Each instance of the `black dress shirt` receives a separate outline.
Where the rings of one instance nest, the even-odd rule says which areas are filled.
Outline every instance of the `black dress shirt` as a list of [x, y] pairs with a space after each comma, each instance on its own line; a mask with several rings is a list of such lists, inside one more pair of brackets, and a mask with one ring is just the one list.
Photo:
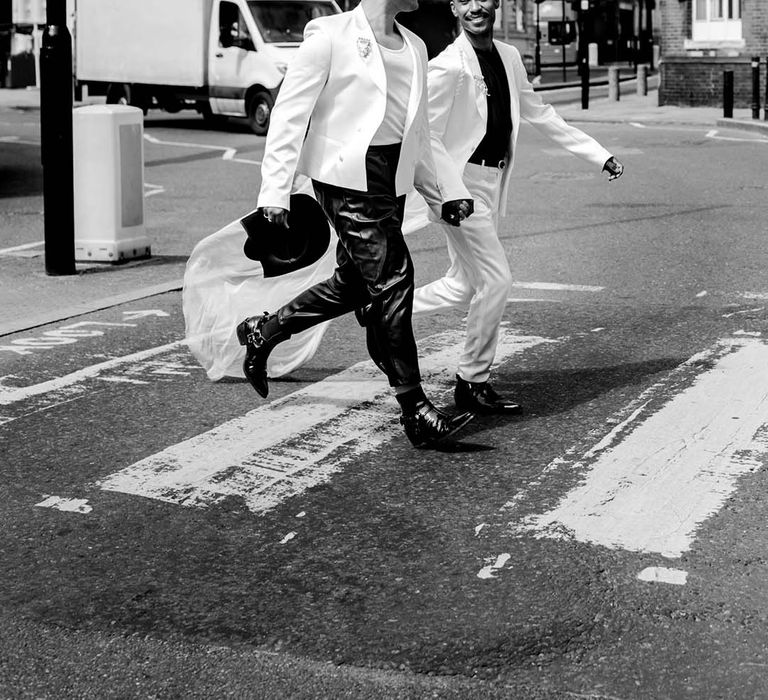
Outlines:
[[480, 81], [480, 76], [474, 76], [478, 89], [482, 89], [484, 83], [488, 108], [487, 113], [486, 131], [483, 139], [468, 161], [475, 163], [496, 164], [503, 159], [507, 158], [512, 128], [509, 85], [502, 60], [496, 47], [492, 46], [490, 50], [475, 49], [481, 68], [483, 82]]

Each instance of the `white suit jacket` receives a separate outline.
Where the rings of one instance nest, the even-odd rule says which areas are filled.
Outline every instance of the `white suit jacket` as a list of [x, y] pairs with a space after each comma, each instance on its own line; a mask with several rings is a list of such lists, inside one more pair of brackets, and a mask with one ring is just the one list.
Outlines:
[[[429, 63], [428, 85], [429, 97], [429, 118], [435, 166], [442, 179], [441, 189], [446, 200], [458, 199], [464, 186], [458, 174], [462, 173], [471, 155], [480, 143], [485, 133], [487, 117], [487, 99], [481, 86], [482, 72], [474, 49], [462, 31], [455, 41]], [[509, 146], [510, 162], [503, 174], [499, 214], [505, 214], [510, 175], [514, 159], [521, 118], [570, 152], [585, 159], [601, 168], [611, 156], [598, 142], [578, 129], [567, 124], [549, 104], [544, 104], [539, 94], [534, 92], [518, 50], [513, 46], [494, 40], [506, 71], [511, 101], [512, 134]]]
[[[386, 77], [380, 49], [362, 7], [358, 6], [354, 10], [313, 20], [306, 25], [303, 42], [292, 59], [272, 112], [262, 166], [262, 182], [257, 205], [287, 208], [294, 179], [297, 173], [329, 184], [363, 191], [367, 189], [365, 155], [374, 135], [384, 118], [387, 92]], [[415, 186], [431, 206], [437, 208], [444, 201], [436, 181], [430, 143], [426, 101], [426, 79], [427, 57], [425, 45], [414, 33], [396, 24], [412, 56], [414, 71], [395, 186], [397, 195], [407, 194]], [[462, 187], [463, 197], [470, 196]]]

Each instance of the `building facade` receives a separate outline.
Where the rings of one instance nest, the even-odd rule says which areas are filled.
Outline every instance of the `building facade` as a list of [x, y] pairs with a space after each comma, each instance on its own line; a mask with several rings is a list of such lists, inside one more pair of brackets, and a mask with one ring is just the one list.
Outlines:
[[[768, 0], [659, 0], [661, 12], [661, 51], [659, 103], [686, 106], [719, 106], [723, 102], [723, 71], [733, 71], [735, 106], [748, 107], [752, 101], [751, 57], [762, 57], [764, 72], [768, 46]], [[765, 72], [760, 83], [765, 84]]]

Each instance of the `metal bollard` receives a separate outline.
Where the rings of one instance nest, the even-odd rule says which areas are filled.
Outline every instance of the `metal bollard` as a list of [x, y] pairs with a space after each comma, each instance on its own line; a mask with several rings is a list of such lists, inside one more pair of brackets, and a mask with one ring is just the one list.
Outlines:
[[637, 69], [636, 85], [637, 91], [637, 95], [646, 96], [648, 91], [647, 84], [647, 80], [648, 66], [645, 64], [638, 64]]
[[759, 119], [760, 114], [760, 58], [758, 56], [751, 59], [752, 77], [752, 119]]
[[608, 70], [609, 101], [620, 101], [619, 75], [619, 67], [610, 66]]
[[768, 56], [766, 56], [766, 88], [764, 108], [764, 120], [768, 122]]
[[723, 114], [724, 118], [733, 118], [734, 94], [734, 72], [731, 70], [727, 70], [723, 72]]

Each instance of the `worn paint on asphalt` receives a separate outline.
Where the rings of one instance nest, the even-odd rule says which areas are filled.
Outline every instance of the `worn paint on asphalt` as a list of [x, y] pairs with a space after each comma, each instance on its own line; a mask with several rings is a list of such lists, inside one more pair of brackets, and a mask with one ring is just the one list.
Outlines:
[[[244, 415], [146, 458], [108, 477], [98, 484], [102, 489], [151, 498], [180, 505], [205, 507], [231, 496], [241, 497], [252, 512], [259, 514], [267, 512], [289, 497], [325, 481], [349, 463], [400, 435], [402, 430], [396, 419], [397, 408], [386, 380], [370, 361], [365, 361], [258, 408]], [[456, 365], [463, 348], [463, 331], [449, 331], [420, 340], [420, 364], [427, 386], [431, 375], [443, 376], [446, 368]], [[535, 336], [521, 336], [505, 330], [501, 335], [497, 356], [498, 363], [541, 344], [555, 341]], [[433, 386], [428, 390], [439, 402], [443, 397]], [[442, 388], [446, 398], [450, 390]]]
[[613, 548], [678, 557], [689, 550], [700, 524], [717, 512], [736, 488], [739, 475], [758, 469], [768, 452], [768, 344], [753, 339], [729, 339], [684, 364], [696, 374], [691, 384], [674, 395], [663, 382], [653, 388], [657, 399], [668, 401], [659, 408], [651, 396], [575, 463], [563, 458], [553, 469], [569, 463], [571, 469], [588, 469], [584, 481], [565, 496], [557, 506], [548, 512], [523, 518], [520, 528], [542, 537], [569, 538]]

